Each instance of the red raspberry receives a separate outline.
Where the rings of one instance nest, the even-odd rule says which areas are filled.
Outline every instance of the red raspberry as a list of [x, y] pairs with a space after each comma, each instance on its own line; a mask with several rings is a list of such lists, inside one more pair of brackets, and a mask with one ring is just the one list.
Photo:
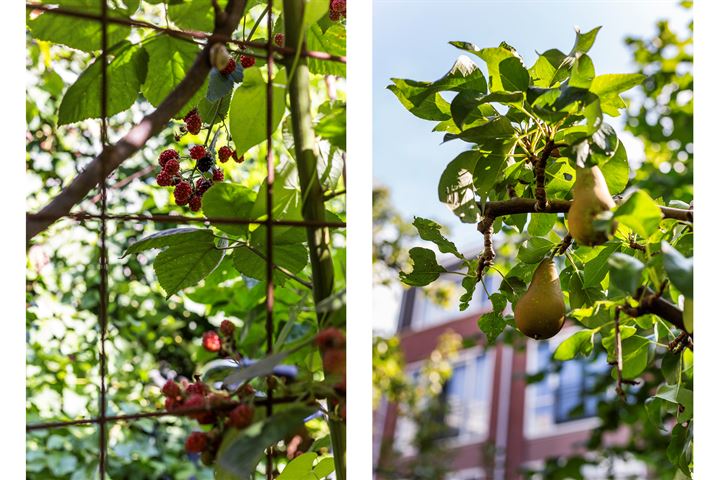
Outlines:
[[225, 336], [229, 337], [233, 335], [235, 330], [235, 326], [234, 323], [229, 320], [223, 320], [221, 323], [220, 328], [220, 332]]
[[213, 181], [218, 182], [220, 182], [224, 180], [224, 175], [223, 171], [219, 169], [215, 169], [213, 172]]
[[161, 391], [164, 396], [174, 398], [181, 395], [181, 391], [180, 387], [177, 383], [172, 380], [167, 380], [163, 387]]
[[330, 6], [330, 10], [343, 16], [347, 15], [346, 14], [346, 0], [332, 0]]
[[285, 39], [285, 37], [283, 33], [277, 33], [274, 37], [274, 42], [277, 46], [282, 47], [284, 47]]
[[177, 205], [184, 205], [188, 203], [192, 194], [192, 188], [190, 184], [186, 181], [181, 181], [175, 186], [174, 195], [175, 200]]
[[223, 163], [227, 161], [233, 154], [233, 150], [228, 146], [224, 146], [219, 149], [218, 154], [218, 158], [221, 163]]
[[163, 168], [163, 171], [168, 174], [168, 175], [173, 176], [179, 173], [180, 167], [178, 160], [174, 159], [169, 159], [165, 164]]
[[178, 152], [173, 149], [166, 149], [160, 154], [159, 159], [159, 163], [161, 167], [164, 167], [166, 162], [171, 159], [176, 159], [180, 158]]
[[184, 118], [184, 121], [186, 121], [191, 117], [200, 115], [198, 113], [198, 109], [196, 108], [194, 108], [186, 114]]
[[190, 198], [189, 203], [189, 207], [191, 211], [196, 212], [200, 210], [202, 205], [202, 200], [200, 196], [199, 195], [195, 195]]
[[240, 163], [244, 162], [244, 155], [241, 155], [238, 159], [237, 153], [235, 150], [233, 153], [233, 158], [236, 162], [240, 164]]
[[197, 114], [186, 119], [186, 130], [192, 134], [197, 135], [200, 131], [202, 127], [202, 123], [201, 118]]
[[345, 350], [333, 349], [329, 349], [323, 353], [322, 359], [325, 372], [329, 374], [345, 374], [346, 354]]
[[[206, 401], [203, 395], [197, 394], [191, 394], [181, 407], [184, 409], [199, 409], [207, 407]], [[190, 417], [197, 420], [203, 420], [207, 419], [207, 415], [208, 413], [212, 414], [212, 412], [204, 411], [199, 412], [191, 413], [186, 414]]]
[[228, 421], [228, 425], [235, 428], [240, 429], [244, 428], [248, 426], [252, 423], [254, 412], [253, 408], [247, 404], [240, 404], [231, 411], [229, 415]]
[[[204, 348], [208, 351], [213, 353], [218, 352], [221, 348], [221, 340], [217, 332], [213, 331], [208, 331], [203, 334], [202, 343]], [[193, 198], [199, 198], [198, 196]]]
[[329, 16], [330, 20], [335, 21], [339, 21], [342, 19], [342, 15], [338, 12], [332, 11], [332, 9], [329, 13]]
[[172, 397], [167, 397], [164, 404], [165, 408], [166, 411], [171, 412], [176, 410], [181, 407], [181, 404], [176, 398]]
[[337, 349], [344, 348], [345, 344], [345, 336], [343, 332], [333, 327], [330, 327], [320, 331], [316, 337], [315, 342], [322, 350], [329, 349]]
[[204, 146], [200, 145], [196, 145], [191, 148], [190, 149], [190, 154], [191, 158], [197, 160], [206, 156], [206, 150]]
[[196, 183], [196, 194], [200, 196], [201, 196], [212, 186], [212, 182], [211, 181], [204, 178], [199, 178]]
[[202, 382], [199, 381], [194, 383], [187, 386], [186, 391], [188, 395], [197, 394], [204, 396], [208, 394], [210, 390], [208, 386]]
[[228, 75], [234, 72], [236, 68], [236, 64], [235, 60], [231, 58], [228, 63], [226, 67], [222, 70], [219, 72], [224, 75]]
[[256, 60], [255, 57], [250, 56], [246, 55], [241, 55], [240, 58], [241, 65], [245, 68], [249, 68], [255, 65]]
[[165, 171], [163, 170], [162, 172], [157, 175], [156, 180], [158, 185], [161, 186], [171, 186], [173, 183], [173, 176], [169, 174]]
[[204, 451], [206, 447], [208, 442], [206, 434], [202, 432], [192, 432], [187, 439], [185, 443], [185, 449], [187, 453], [200, 453]]

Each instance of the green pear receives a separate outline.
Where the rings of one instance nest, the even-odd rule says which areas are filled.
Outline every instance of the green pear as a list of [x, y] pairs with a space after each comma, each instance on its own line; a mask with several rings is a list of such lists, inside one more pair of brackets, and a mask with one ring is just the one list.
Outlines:
[[536, 340], [541, 339], [547, 339], [558, 333], [564, 324], [565, 316], [565, 304], [557, 269], [552, 258], [546, 258], [537, 266], [527, 292], [517, 301], [514, 311], [516, 326], [525, 335]]
[[[581, 245], [596, 245], [604, 243], [609, 239], [607, 232], [596, 230], [593, 226], [593, 222], [598, 215], [615, 207], [615, 203], [609, 191], [603, 175], [598, 166], [591, 167], [578, 167], [576, 173], [576, 180], [573, 190], [573, 200], [567, 216], [568, 230], [572, 237]], [[613, 233], [616, 226], [613, 225]]]

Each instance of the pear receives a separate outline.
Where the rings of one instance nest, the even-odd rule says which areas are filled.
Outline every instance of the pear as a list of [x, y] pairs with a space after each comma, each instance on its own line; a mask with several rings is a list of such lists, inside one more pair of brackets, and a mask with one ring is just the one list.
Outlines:
[[558, 333], [564, 324], [565, 316], [565, 306], [558, 273], [552, 258], [546, 258], [537, 266], [527, 292], [518, 301], [514, 310], [515, 321], [518, 328], [525, 335], [536, 340], [541, 339], [547, 339]]
[[[591, 167], [577, 167], [576, 180], [573, 190], [573, 200], [567, 216], [568, 230], [572, 237], [581, 245], [596, 245], [604, 243], [608, 240], [607, 232], [596, 230], [593, 226], [593, 222], [597, 215], [615, 207], [615, 203], [609, 191], [603, 175], [598, 166]], [[612, 228], [614, 234], [615, 224]]]

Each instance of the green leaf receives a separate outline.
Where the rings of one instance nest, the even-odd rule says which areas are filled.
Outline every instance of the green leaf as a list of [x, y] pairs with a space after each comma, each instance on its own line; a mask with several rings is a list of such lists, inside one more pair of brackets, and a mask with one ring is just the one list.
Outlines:
[[178, 245], [185, 243], [204, 243], [211, 242], [214, 236], [211, 230], [186, 227], [181, 227], [162, 231], [155, 233], [141, 239], [130, 245], [124, 253], [123, 257], [129, 254], [133, 254], [153, 248], [163, 248]]
[[509, 119], [505, 116], [498, 116], [489, 119], [484, 124], [461, 131], [459, 134], [455, 134], [449, 133], [445, 135], [444, 142], [459, 138], [469, 143], [484, 144], [490, 140], [501, 139], [506, 139], [515, 135], [515, 131]]
[[686, 258], [675, 249], [667, 242], [664, 241], [662, 243], [663, 261], [664, 267], [672, 284], [687, 298], [693, 299], [693, 258]]
[[[232, 92], [236, 81], [242, 81], [243, 75], [242, 65], [237, 64], [233, 74], [227, 75], [221, 74], [218, 70], [214, 68], [210, 71], [206, 96], [205, 98], [210, 102], [218, 102]], [[208, 118], [208, 124], [211, 119]]]
[[593, 63], [589, 56], [581, 54], [573, 64], [568, 84], [573, 87], [576, 87], [586, 89], [590, 88], [593, 79], [595, 75], [595, 71]]
[[434, 252], [431, 250], [419, 247], [414, 247], [409, 250], [410, 257], [413, 263], [413, 271], [409, 273], [400, 272], [400, 278], [403, 283], [410, 286], [425, 286], [438, 279], [440, 275], [448, 270], [438, 264]]
[[554, 246], [553, 242], [547, 239], [540, 237], [533, 237], [521, 244], [518, 251], [517, 257], [524, 263], [532, 264], [540, 262]]
[[500, 172], [506, 164], [507, 156], [514, 146], [515, 140], [507, 142], [496, 141], [487, 143], [482, 147], [482, 156], [478, 159], [473, 172], [473, 179], [477, 196], [484, 199], [493, 188]]
[[553, 356], [554, 359], [560, 361], [566, 361], [575, 358], [580, 354], [587, 356], [592, 352], [595, 332], [595, 330], [580, 330], [562, 342], [556, 349]]
[[510, 92], [525, 92], [528, 88], [530, 79], [528, 71], [524, 67], [520, 59], [516, 57], [512, 57], [502, 60], [499, 64], [499, 73], [503, 90]]
[[223, 384], [229, 388], [239, 385], [257, 377], [267, 376], [273, 373], [274, 369], [290, 355], [296, 352], [307, 345], [307, 341], [303, 343], [285, 351], [272, 354], [246, 367], [238, 367], [223, 380]]
[[643, 263], [634, 257], [623, 253], [613, 253], [608, 260], [610, 272], [610, 281], [615, 287], [629, 294], [634, 294], [641, 282], [642, 278], [642, 272], [645, 266]]
[[[312, 51], [325, 52], [332, 55], [339, 56], [346, 56], [346, 31], [345, 27], [334, 22], [328, 29], [323, 32], [322, 28], [316, 24], [312, 25], [308, 30], [306, 36], [307, 50]], [[331, 61], [313, 58], [307, 58], [309, 72], [320, 75], [332, 75], [342, 77], [346, 77], [346, 64], [343, 62]], [[325, 5], [330, 5], [326, 1]]]
[[530, 215], [530, 221], [527, 228], [528, 234], [536, 237], [539, 236], [545, 236], [552, 230], [557, 220], [557, 214], [538, 214], [540, 213]]
[[502, 46], [494, 48], [490, 48], [480, 49], [471, 43], [463, 42], [450, 42], [451, 45], [469, 52], [475, 54], [486, 62], [488, 68], [488, 72], [490, 80], [490, 91], [503, 91], [503, 86], [500, 73], [500, 63], [504, 60], [511, 58], [517, 57], [515, 50], [506, 46]]
[[629, 179], [629, 165], [626, 150], [622, 142], [618, 141], [617, 147], [613, 156], [606, 162], [598, 166], [602, 172], [611, 195], [617, 195], [624, 191]]
[[494, 344], [498, 336], [502, 333], [506, 326], [506, 322], [502, 315], [496, 312], [489, 312], [491, 313], [486, 313], [481, 316], [478, 321], [478, 326], [485, 335], [489, 344]]
[[[142, 88], [142, 92], [146, 99], [154, 106], [158, 106], [168, 95], [185, 77], [200, 51], [200, 47], [196, 44], [163, 34], [159, 34], [144, 43], [144, 48], [149, 56], [148, 71], [145, 82]], [[199, 99], [203, 92], [198, 91]], [[184, 111], [180, 114], [188, 113]]]
[[[277, 480], [315, 480], [316, 477], [313, 476], [313, 465], [317, 457], [317, 454], [313, 452], [307, 452], [295, 458], [286, 465], [282, 472], [277, 478]], [[327, 2], [323, 3], [327, 6]]]
[[[109, 117], [130, 108], [137, 99], [141, 84], [145, 81], [148, 58], [142, 47], [138, 45], [129, 45], [118, 51], [107, 67], [107, 113]], [[102, 117], [101, 102], [101, 90], [102, 82], [101, 63], [98, 57], [78, 78], [68, 89], [64, 95], [58, 111], [58, 125], [64, 125], [90, 118], [98, 118]]]
[[576, 30], [576, 38], [575, 43], [572, 50], [568, 56], [578, 56], [578, 54], [583, 54], [588, 52], [593, 45], [595, 41], [597, 34], [601, 28], [601, 26], [599, 26], [586, 33], [581, 33], [578, 27]]
[[[533, 81], [533, 85], [540, 87], [547, 88], [552, 86], [558, 70], [564, 62], [566, 55], [558, 49], [552, 49], [546, 51], [538, 57], [537, 61], [529, 71]], [[555, 81], [561, 81], [565, 78], [560, 78]]]
[[602, 123], [600, 127], [592, 134], [592, 146], [595, 151], [600, 151], [606, 156], [612, 155], [617, 147], [618, 141], [617, 136], [613, 128], [608, 123]]
[[[188, 30], [196, 30], [206, 32], [212, 32], [214, 25], [214, 11], [211, 0], [185, 0], [181, 2], [174, 2], [170, 1], [167, 7], [168, 15], [174, 24], [183, 29]], [[219, 2], [222, 7], [228, 2], [224, 0]]]
[[621, 244], [619, 243], [609, 243], [607, 246], [603, 247], [595, 257], [586, 263], [584, 271], [584, 288], [587, 288], [600, 285], [601, 282], [607, 274], [609, 270], [608, 258], [620, 248]]
[[689, 428], [684, 427], [682, 424], [676, 424], [672, 431], [670, 442], [667, 449], [667, 455], [669, 460], [691, 478], [691, 473], [688, 466], [692, 460], [692, 437], [689, 433]]
[[[232, 97], [229, 114], [230, 131], [238, 156], [246, 153], [249, 149], [266, 140], [267, 136], [267, 86], [259, 68], [252, 68], [245, 71], [245, 77], [242, 84], [236, 89]], [[274, 83], [273, 88], [272, 123], [271, 128], [273, 132], [277, 129], [285, 113], [285, 88]]]
[[[265, 246], [252, 249], [247, 246], [240, 246], [234, 249], [232, 256], [233, 266], [243, 275], [262, 281], [266, 281], [267, 277], [266, 263], [267, 253]], [[307, 247], [301, 243], [282, 245], [273, 244], [273, 263], [278, 266], [283, 268], [294, 274], [300, 273], [307, 264], [308, 258]], [[288, 277], [285, 273], [274, 269], [273, 274], [273, 281], [280, 285], [284, 284]]]
[[[647, 367], [649, 356], [649, 339], [636, 335], [621, 341], [623, 364], [622, 375], [623, 379], [632, 379], [637, 377], [643, 373]], [[613, 369], [612, 376], [617, 379], [617, 371]]]
[[251, 477], [254, 473], [257, 465], [264, 456], [266, 448], [279, 442], [296, 431], [304, 424], [307, 417], [315, 412], [314, 408], [303, 406], [294, 406], [277, 413], [260, 422], [255, 423], [243, 430], [239, 434], [225, 437], [218, 453], [218, 466], [240, 478], [246, 479]]
[[[251, 190], [236, 183], [231, 183], [224, 182], [214, 184], [203, 196], [202, 206], [204, 215], [209, 218], [237, 219], [240, 220], [251, 218], [251, 212], [256, 199], [256, 194]], [[213, 226], [231, 235], [243, 236], [247, 235], [248, 229], [248, 225], [243, 225], [215, 222]]]
[[633, 231], [646, 238], [653, 234], [657, 229], [662, 218], [662, 212], [647, 192], [639, 190], [632, 194], [629, 198], [618, 207], [614, 214], [613, 218], [619, 222], [625, 225]]
[[453, 242], [449, 241], [441, 232], [441, 225], [431, 220], [419, 217], [415, 217], [413, 224], [416, 228], [420, 236], [423, 240], [430, 241], [436, 244], [442, 253], [450, 253], [460, 259], [464, 258], [459, 252]]
[[524, 96], [522, 92], [493, 92], [486, 95], [478, 95], [474, 92], [470, 91], [462, 91], [452, 101], [450, 107], [453, 121], [457, 127], [461, 129], [467, 123], [479, 115], [485, 117], [485, 113], [492, 115], [498, 114], [493, 107], [487, 108], [487, 112], [483, 112], [481, 106], [494, 102], [508, 105], [521, 106]]
[[226, 117], [230, 107], [231, 96], [228, 95], [217, 101], [213, 102], [209, 101], [205, 96], [201, 99], [198, 105], [198, 113], [205, 123], [211, 124], [211, 121], [213, 125], [219, 122]]
[[446, 204], [460, 219], [464, 223], [475, 223], [479, 221], [480, 213], [476, 201], [475, 189], [473, 180], [473, 176], [477, 163], [481, 156], [480, 152], [476, 150], [470, 150], [459, 154], [456, 158], [449, 163], [441, 175], [438, 186], [438, 197], [441, 202]]
[[[218, 266], [224, 255], [224, 251], [216, 247], [215, 242], [211, 238], [201, 242], [186, 242], [172, 246], [161, 252], [154, 261], [153, 266], [161, 287], [165, 290], [167, 298], [184, 288], [195, 285], [208, 275]], [[219, 242], [221, 247], [227, 246], [227, 240]]]
[[346, 104], [344, 103], [337, 103], [328, 114], [324, 115], [315, 126], [315, 131], [318, 136], [327, 140], [332, 145], [346, 151]]
[[332, 457], [325, 457], [318, 462], [315, 467], [313, 472], [318, 479], [322, 479], [328, 476], [335, 471], [334, 461]]
[[468, 275], [463, 278], [461, 284], [465, 291], [459, 298], [459, 310], [464, 311], [468, 308], [470, 303], [472, 300], [476, 287], [478, 283], [477, 278], [473, 273], [472, 268], [477, 269], [477, 261], [473, 262], [474, 267], [469, 268]]
[[598, 76], [593, 79], [589, 90], [594, 93], [599, 97], [604, 98], [615, 96], [633, 87], [642, 83], [645, 77], [643, 74], [607, 74]]

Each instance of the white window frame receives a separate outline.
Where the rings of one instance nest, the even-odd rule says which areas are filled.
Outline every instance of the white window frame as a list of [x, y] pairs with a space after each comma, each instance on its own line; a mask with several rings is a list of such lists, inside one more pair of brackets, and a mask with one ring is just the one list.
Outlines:
[[478, 479], [482, 480], [486, 479], [486, 475], [484, 469], [477, 467], [472, 468], [464, 469], [451, 472], [448, 473], [445, 480], [471, 480]]
[[[537, 384], [526, 385], [525, 392], [524, 425], [523, 429], [525, 438], [532, 439], [549, 437], [593, 429], [600, 425], [600, 419], [596, 416], [562, 422], [558, 424], [553, 421], [552, 426], [540, 426], [536, 420], [535, 409], [537, 394]], [[526, 348], [526, 373], [531, 374], [537, 373], [538, 367], [538, 345], [536, 341], [528, 341]], [[556, 335], [548, 340], [551, 352], [555, 350], [559, 344], [581, 328], [573, 326], [564, 328]], [[557, 373], [549, 373], [548, 378], [555, 388], [559, 379]]]
[[[475, 378], [476, 359], [480, 354], [484, 354], [488, 374], [485, 380], [485, 387], [487, 391], [487, 399], [485, 410], [487, 421], [483, 434], [472, 434], [466, 431], [461, 431], [458, 436], [440, 440], [448, 448], [455, 448], [483, 442], [488, 438], [490, 426], [495, 369], [495, 348], [485, 349], [477, 346], [460, 351], [457, 356], [452, 362], [453, 368], [461, 364], [466, 365], [465, 391], [472, 392], [468, 385], [475, 385], [469, 380]], [[408, 444], [405, 448], [398, 448], [397, 433], [401, 422], [411, 422], [398, 414], [393, 441], [395, 448], [404, 457], [415, 455], [414, 448]], [[412, 375], [421, 369], [426, 359], [407, 364], [405, 371], [406, 375]], [[410, 431], [414, 430], [415, 426], [411, 425]]]

